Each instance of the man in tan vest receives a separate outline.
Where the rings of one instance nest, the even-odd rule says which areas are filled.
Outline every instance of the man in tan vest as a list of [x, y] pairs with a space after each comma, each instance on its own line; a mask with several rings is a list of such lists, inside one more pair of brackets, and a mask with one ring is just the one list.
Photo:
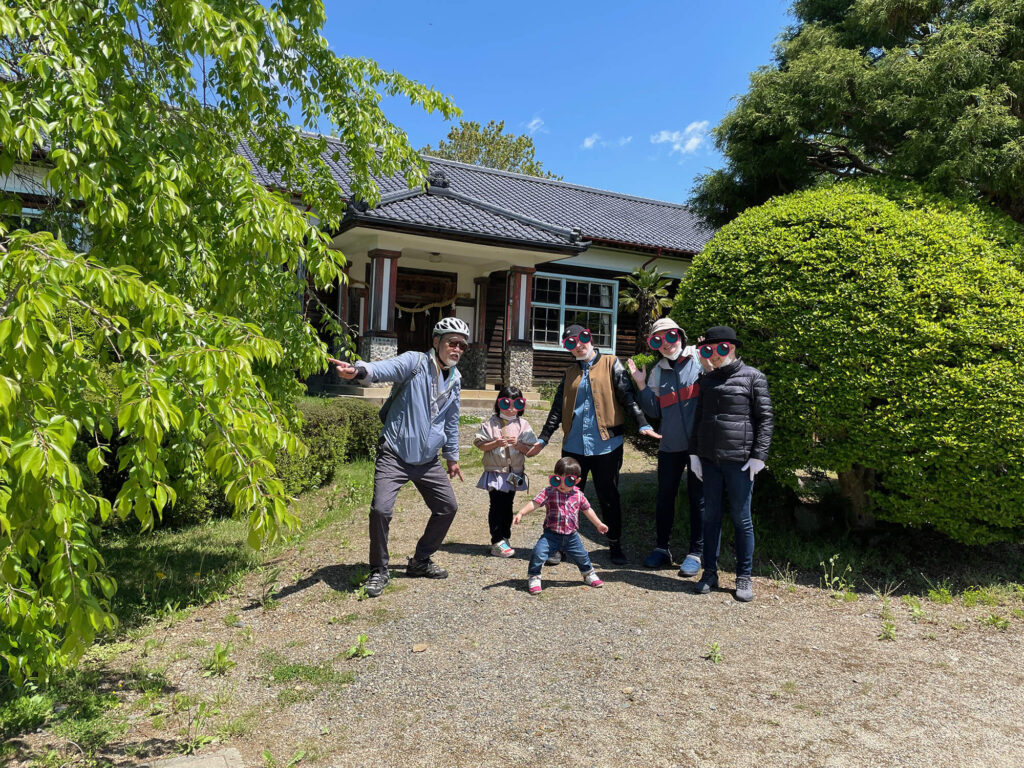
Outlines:
[[661, 438], [648, 423], [636, 401], [629, 373], [614, 356], [601, 354], [593, 345], [591, 332], [576, 323], [567, 327], [562, 334], [562, 344], [576, 361], [567, 368], [555, 394], [549, 414], [538, 441], [529, 455], [540, 453], [560, 423], [564, 432], [562, 455], [572, 457], [580, 463], [582, 475], [579, 487], [583, 490], [588, 474], [592, 472], [602, 515], [608, 527], [609, 556], [612, 563], [621, 565], [627, 562], [621, 546], [622, 516], [618, 486], [618, 480], [623, 458], [623, 440], [625, 413], [629, 412], [644, 434], [657, 439]]

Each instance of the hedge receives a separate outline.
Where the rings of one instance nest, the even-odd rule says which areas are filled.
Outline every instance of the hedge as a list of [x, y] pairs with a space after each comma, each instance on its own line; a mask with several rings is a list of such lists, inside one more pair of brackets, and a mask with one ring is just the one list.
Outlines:
[[1024, 234], [1010, 218], [982, 205], [937, 197], [909, 184], [849, 182], [784, 196], [746, 212], [716, 233], [681, 284], [671, 315], [694, 336], [715, 323], [734, 326], [744, 344], [741, 356], [767, 375], [776, 413], [776, 430], [768, 466], [784, 481], [795, 487], [795, 472], [808, 467], [837, 471], [852, 506], [864, 504], [875, 517], [911, 526], [931, 526], [954, 539], [971, 544], [1024, 539]]
[[350, 398], [335, 397], [331, 398], [303, 398], [298, 405], [303, 419], [300, 435], [309, 452], [304, 456], [290, 456], [282, 452], [275, 458], [275, 465], [288, 493], [295, 495], [331, 482], [338, 465], [344, 461], [375, 456], [381, 425], [378, 416], [378, 406]]

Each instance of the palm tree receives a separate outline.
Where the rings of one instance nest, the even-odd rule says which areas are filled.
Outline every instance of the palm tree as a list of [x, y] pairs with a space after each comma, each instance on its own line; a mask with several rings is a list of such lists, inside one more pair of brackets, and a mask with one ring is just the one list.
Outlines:
[[669, 287], [672, 281], [656, 268], [648, 270], [639, 267], [625, 278], [629, 286], [619, 293], [619, 307], [624, 312], [638, 315], [637, 353], [646, 352], [646, 340], [650, 334], [650, 329], [654, 322], [661, 317], [663, 310], [673, 306], [673, 300], [669, 298]]

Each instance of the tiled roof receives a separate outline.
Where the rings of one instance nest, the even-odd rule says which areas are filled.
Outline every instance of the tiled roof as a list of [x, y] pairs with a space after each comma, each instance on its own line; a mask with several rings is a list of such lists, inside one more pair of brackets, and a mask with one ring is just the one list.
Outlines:
[[[535, 243], [539, 247], [564, 246], [594, 239], [651, 249], [660, 248], [687, 253], [700, 252], [714, 231], [683, 205], [636, 197], [563, 182], [502, 171], [426, 156], [431, 177], [443, 177], [448, 186], [430, 186], [424, 191], [409, 191], [402, 175], [375, 179], [382, 193], [381, 203], [374, 209], [365, 212], [351, 206], [348, 225], [372, 221], [382, 225], [389, 221], [408, 226], [514, 241]], [[349, 162], [338, 139], [326, 137], [327, 148], [323, 158], [343, 191], [350, 188]], [[251, 152], [244, 145], [240, 151], [253, 164], [255, 177], [266, 186], [281, 186], [279, 177], [258, 166]], [[337, 151], [341, 159], [336, 161], [330, 156]], [[573, 250], [580, 250], [587, 245], [582, 242]]]
[[421, 193], [412, 197], [404, 198], [391, 202], [385, 197], [377, 207], [355, 215], [356, 219], [404, 224], [416, 228], [437, 228], [457, 234], [474, 235], [498, 240], [519, 241], [525, 244], [542, 244], [579, 252], [586, 246], [567, 233], [562, 233], [515, 219], [465, 200], [437, 194]]

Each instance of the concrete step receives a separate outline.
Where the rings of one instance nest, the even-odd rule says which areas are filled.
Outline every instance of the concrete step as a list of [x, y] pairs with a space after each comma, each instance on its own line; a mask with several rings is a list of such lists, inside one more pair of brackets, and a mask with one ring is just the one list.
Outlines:
[[[323, 394], [330, 396], [338, 396], [349, 397], [380, 405], [386, 400], [392, 390], [390, 385], [379, 387], [365, 387], [348, 384], [331, 384], [324, 389]], [[497, 392], [493, 390], [475, 390], [463, 389], [461, 393], [461, 404], [462, 408], [479, 409], [488, 409], [493, 408]], [[528, 410], [539, 409], [547, 410], [548, 404], [540, 398], [539, 393], [534, 390], [528, 390], [524, 393]]]

